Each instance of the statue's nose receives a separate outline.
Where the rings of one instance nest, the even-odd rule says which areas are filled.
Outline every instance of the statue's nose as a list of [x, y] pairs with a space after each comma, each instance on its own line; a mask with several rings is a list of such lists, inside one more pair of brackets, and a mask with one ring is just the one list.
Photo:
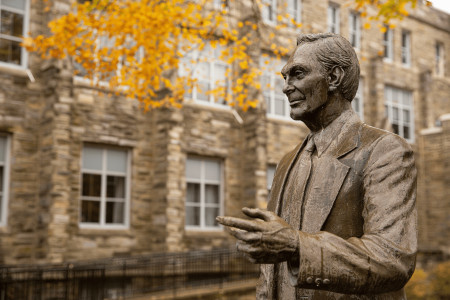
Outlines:
[[294, 86], [288, 83], [288, 80], [286, 80], [283, 86], [283, 87], [282, 91], [287, 95], [288, 95], [294, 91], [295, 90]]

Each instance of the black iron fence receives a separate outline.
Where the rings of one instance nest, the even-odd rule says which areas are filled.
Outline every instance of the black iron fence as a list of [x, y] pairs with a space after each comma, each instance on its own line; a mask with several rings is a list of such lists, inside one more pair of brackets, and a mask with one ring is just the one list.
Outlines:
[[14, 266], [0, 266], [0, 300], [19, 299], [35, 300], [84, 299], [94, 300], [101, 299], [122, 299], [139, 295], [167, 291], [175, 294], [179, 291], [214, 285], [221, 285], [232, 282], [256, 278], [259, 272], [257, 266], [250, 263], [233, 249], [222, 249], [220, 250], [185, 252], [187, 253], [154, 254], [146, 256], [107, 259], [63, 264], [64, 265]]

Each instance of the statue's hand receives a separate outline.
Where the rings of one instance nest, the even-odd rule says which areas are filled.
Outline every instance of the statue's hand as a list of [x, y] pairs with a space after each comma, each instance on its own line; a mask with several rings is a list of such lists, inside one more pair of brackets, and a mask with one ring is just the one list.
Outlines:
[[272, 212], [266, 210], [258, 209], [242, 208], [243, 213], [254, 219], [250, 220], [232, 217], [224, 217], [220, 216], [215, 219], [221, 224], [230, 227], [230, 233], [238, 239], [237, 245], [237, 249], [245, 254], [248, 259], [254, 263], [277, 263], [291, 259], [297, 259], [298, 247], [298, 233], [289, 224]]

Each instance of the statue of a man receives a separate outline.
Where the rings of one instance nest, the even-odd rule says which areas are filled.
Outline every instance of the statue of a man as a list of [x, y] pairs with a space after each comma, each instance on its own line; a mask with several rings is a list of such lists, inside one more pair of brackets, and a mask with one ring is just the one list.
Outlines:
[[357, 57], [350, 43], [339, 35], [326, 33], [302, 35], [298, 36], [296, 49], [281, 72], [285, 80], [283, 91], [288, 97], [291, 118], [305, 122], [311, 132], [305, 140], [283, 158], [277, 167], [267, 210], [244, 208], [243, 212], [250, 218], [218, 217], [220, 223], [230, 228], [230, 233], [238, 239], [237, 248], [253, 262], [262, 264], [256, 299], [405, 299], [403, 287], [414, 271], [417, 242], [415, 200], [416, 194], [416, 172], [413, 153], [408, 143], [397, 135], [363, 124], [352, 109], [351, 102], [357, 91], [360, 71]]

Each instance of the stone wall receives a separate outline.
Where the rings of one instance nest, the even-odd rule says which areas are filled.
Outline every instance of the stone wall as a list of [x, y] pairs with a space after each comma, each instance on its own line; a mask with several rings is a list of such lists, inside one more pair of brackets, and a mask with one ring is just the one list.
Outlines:
[[449, 151], [450, 147], [450, 114], [440, 116], [441, 127], [423, 129], [418, 142], [420, 150], [419, 158], [420, 166], [419, 170], [418, 191], [419, 233], [419, 245], [421, 252], [450, 257], [450, 224], [449, 220], [450, 204], [450, 155]]

